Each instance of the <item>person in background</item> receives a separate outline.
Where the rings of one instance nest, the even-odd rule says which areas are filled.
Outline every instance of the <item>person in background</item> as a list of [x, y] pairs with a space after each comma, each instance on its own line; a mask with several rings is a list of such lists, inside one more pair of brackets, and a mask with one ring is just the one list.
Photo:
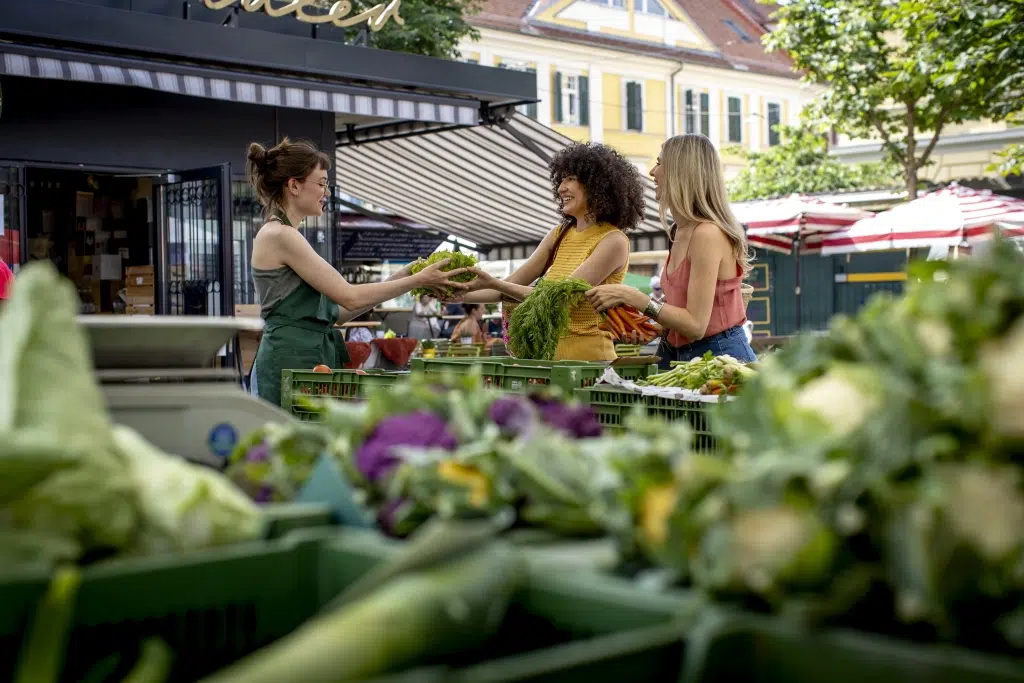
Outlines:
[[650, 298], [654, 301], [660, 303], [664, 301], [664, 293], [661, 286], [661, 280], [660, 276], [656, 275], [650, 279], [650, 285], [651, 293]]
[[449, 279], [466, 270], [441, 271], [447, 261], [438, 262], [412, 276], [408, 265], [385, 282], [352, 285], [306, 241], [298, 229], [305, 217], [322, 215], [329, 194], [331, 158], [310, 143], [285, 140], [269, 150], [254, 142], [248, 149], [247, 174], [264, 210], [265, 223], [255, 235], [251, 257], [253, 281], [265, 326], [253, 367], [252, 392], [260, 398], [279, 406], [282, 369], [311, 368], [321, 364], [340, 369], [348, 360], [346, 347], [335, 324], [349, 320], [378, 304], [420, 287], [466, 289], [464, 285]]
[[434, 324], [434, 320], [439, 320], [441, 315], [441, 305], [439, 300], [429, 294], [422, 294], [414, 304], [413, 317], [410, 322], [408, 336], [415, 339], [431, 339], [436, 336]]
[[[504, 315], [532, 292], [532, 284], [542, 277], [554, 280], [576, 277], [593, 284], [621, 283], [628, 268], [630, 244], [627, 233], [637, 228], [644, 216], [645, 202], [642, 180], [636, 167], [611, 147], [597, 143], [573, 143], [557, 154], [550, 164], [550, 175], [553, 194], [562, 216], [561, 224], [549, 232], [526, 262], [506, 279], [497, 279], [479, 267], [471, 270], [476, 274], [463, 301], [473, 303], [502, 303]], [[570, 310], [568, 331], [558, 342], [555, 360], [606, 361], [617, 358], [610, 334], [599, 329], [600, 318], [586, 301]]]
[[[369, 327], [361, 326], [351, 328], [347, 337], [347, 341], [354, 342], [363, 342], [370, 343], [374, 338], [374, 334]], [[367, 311], [355, 317], [351, 322], [365, 322], [370, 320], [370, 312]]]
[[[652, 170], [663, 226], [669, 234], [670, 248], [661, 280], [666, 302], [661, 303], [631, 287], [620, 285], [598, 286], [584, 294], [597, 312], [623, 304], [632, 305], [659, 323], [666, 333], [659, 348], [662, 367], [668, 369], [671, 361], [686, 361], [710, 351], [716, 356], [729, 355], [744, 363], [757, 360], [743, 329], [746, 318], [740, 287], [750, 268], [750, 254], [744, 230], [730, 209], [719, 156], [709, 139], [701, 134], [675, 136], [664, 143], [657, 164]], [[672, 218], [672, 226], [668, 225], [668, 213]]]
[[483, 323], [485, 309], [482, 304], [463, 304], [464, 316], [462, 320], [458, 322], [451, 334], [451, 341], [466, 344], [483, 344], [490, 346], [495, 340], [487, 336]]
[[0, 258], [0, 301], [5, 301], [11, 297], [14, 280], [14, 274], [5, 262]]

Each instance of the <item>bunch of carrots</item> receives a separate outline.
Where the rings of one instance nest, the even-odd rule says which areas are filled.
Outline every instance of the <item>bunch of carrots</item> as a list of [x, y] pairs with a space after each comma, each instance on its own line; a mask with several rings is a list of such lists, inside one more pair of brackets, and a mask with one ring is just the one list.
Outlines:
[[660, 332], [652, 322], [635, 308], [624, 305], [605, 310], [601, 314], [603, 320], [598, 327], [611, 333], [615, 341], [631, 343], [648, 343], [659, 336]]

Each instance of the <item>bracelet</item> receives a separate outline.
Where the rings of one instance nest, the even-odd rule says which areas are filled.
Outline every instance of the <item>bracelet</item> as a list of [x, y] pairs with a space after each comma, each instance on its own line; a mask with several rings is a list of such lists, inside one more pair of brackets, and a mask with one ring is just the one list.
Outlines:
[[643, 312], [650, 319], [657, 321], [664, 305], [651, 299]]

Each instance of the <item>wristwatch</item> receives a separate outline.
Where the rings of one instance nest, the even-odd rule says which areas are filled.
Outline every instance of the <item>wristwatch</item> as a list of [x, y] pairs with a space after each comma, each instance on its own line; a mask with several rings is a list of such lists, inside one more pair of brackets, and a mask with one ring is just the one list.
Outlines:
[[648, 318], [657, 321], [663, 307], [663, 303], [656, 302], [652, 297], [643, 312]]

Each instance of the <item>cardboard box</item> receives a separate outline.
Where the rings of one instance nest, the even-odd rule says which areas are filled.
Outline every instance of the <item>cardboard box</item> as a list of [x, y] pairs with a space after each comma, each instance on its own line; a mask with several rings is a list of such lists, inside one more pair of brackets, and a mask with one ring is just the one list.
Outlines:
[[126, 305], [133, 306], [146, 306], [153, 307], [155, 304], [155, 296], [151, 295], [147, 296], [126, 296]]
[[126, 305], [126, 315], [154, 315], [154, 306], [130, 305]]
[[145, 286], [152, 287], [154, 284], [154, 275], [152, 273], [144, 275], [127, 275], [125, 278], [126, 286], [131, 287], [140, 287]]
[[154, 276], [154, 266], [149, 265], [147, 266], [129, 266], [125, 268], [125, 272], [126, 276], [147, 276], [145, 275]]
[[126, 288], [126, 297], [155, 297], [155, 290], [152, 285], [146, 286], [132, 286], [130, 283]]

